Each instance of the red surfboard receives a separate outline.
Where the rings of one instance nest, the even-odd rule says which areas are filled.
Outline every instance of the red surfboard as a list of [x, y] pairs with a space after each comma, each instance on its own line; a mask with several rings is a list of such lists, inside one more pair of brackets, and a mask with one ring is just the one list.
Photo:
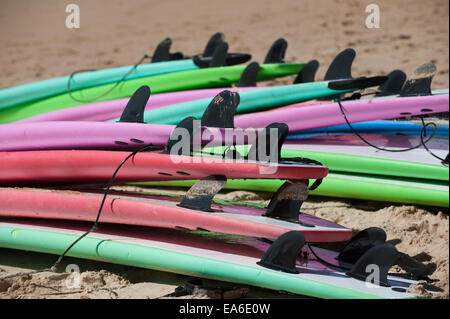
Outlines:
[[[106, 199], [99, 222], [104, 223], [123, 224], [177, 229], [200, 230], [238, 235], [252, 236], [271, 239], [275, 239], [284, 233], [294, 230], [302, 232], [306, 240], [310, 242], [332, 242], [349, 240], [352, 234], [351, 230], [326, 220], [302, 213], [298, 215], [297, 222], [290, 222], [285, 220], [263, 216], [268, 211], [264, 207], [228, 201], [213, 202], [209, 212], [184, 207], [180, 206], [180, 199], [163, 195], [148, 195], [131, 193], [113, 192]], [[74, 191], [26, 188], [22, 189], [12, 188], [0, 188], [0, 217], [18, 217], [82, 221], [95, 221], [103, 196], [100, 191]]]
[[[115, 182], [170, 180], [179, 180], [202, 179], [211, 175], [220, 175], [233, 179], [245, 178], [250, 179], [287, 179], [291, 180], [312, 179], [321, 179], [329, 173], [327, 167], [305, 161], [284, 161], [270, 164], [248, 161], [196, 156], [183, 156], [166, 154], [160, 151], [137, 153], [124, 164], [116, 175]], [[59, 150], [55, 151], [38, 151], [0, 152], [0, 186], [15, 186], [50, 185], [75, 183], [82, 184], [103, 183], [108, 181], [121, 162], [130, 154], [129, 152], [109, 151]]]

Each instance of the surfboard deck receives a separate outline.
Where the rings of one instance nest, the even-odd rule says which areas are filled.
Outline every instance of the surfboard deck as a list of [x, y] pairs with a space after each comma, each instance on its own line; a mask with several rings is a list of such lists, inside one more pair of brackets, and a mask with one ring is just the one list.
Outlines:
[[[160, 93], [185, 90], [189, 90], [201, 88], [216, 88], [225, 87], [239, 81], [240, 77], [246, 66], [227, 66], [223, 67], [209, 68], [178, 72], [134, 79], [125, 81], [108, 94], [95, 101], [99, 102], [130, 97], [136, 89], [144, 85], [151, 87], [152, 93]], [[85, 104], [74, 100], [68, 93], [66, 93], [44, 99], [20, 104], [14, 106], [0, 111], [0, 123], [8, 123], [45, 113]], [[258, 76], [259, 80], [267, 79], [299, 73], [304, 64], [262, 64]], [[72, 92], [72, 96], [79, 100], [84, 101], [98, 97], [112, 88], [115, 84], [107, 84], [90, 88], [82, 89]]]
[[[449, 207], [449, 189], [448, 182], [432, 182], [424, 180], [415, 180], [373, 175], [353, 174], [342, 174], [331, 172], [323, 179], [322, 183], [317, 189], [310, 191], [310, 196], [323, 196], [350, 199], [369, 200], [405, 204], [409, 204], [442, 207]], [[234, 189], [239, 190], [243, 189], [256, 191], [275, 192], [283, 183], [283, 181], [277, 180], [240, 180], [228, 180], [223, 189]], [[140, 182], [135, 185], [148, 186], [190, 187], [196, 182], [187, 180], [185, 181], [145, 182]]]
[[[406, 97], [386, 99], [378, 99], [347, 101], [342, 102], [343, 109], [350, 123], [406, 117], [416, 115], [424, 115], [442, 112], [448, 112], [449, 99], [449, 95], [437, 95], [433, 96], [428, 96]], [[337, 103], [329, 103], [310, 106], [289, 107], [248, 114], [243, 114], [235, 118], [235, 126], [243, 128], [252, 127], [263, 127], [274, 122], [285, 122], [289, 127], [289, 131], [293, 132], [330, 126], [346, 124], [345, 120]], [[149, 114], [158, 110], [148, 112]]]
[[[111, 83], [118, 81], [129, 71], [127, 79], [132, 79], [167, 73], [198, 69], [199, 67], [191, 60], [181, 60], [177, 61], [158, 62], [146, 64], [140, 64], [133, 68], [132, 65], [114, 68], [110, 68], [75, 74], [72, 78], [72, 90], [74, 91], [78, 89]], [[0, 90], [0, 109], [10, 107], [19, 104], [41, 99], [59, 94], [66, 93], [69, 76], [60, 77], [28, 83]]]
[[[228, 178], [247, 178], [312, 179], [319, 179], [325, 177], [328, 172], [328, 168], [324, 166], [297, 162], [289, 162], [266, 164], [259, 162], [230, 160], [219, 158], [192, 156], [184, 156], [165, 154], [159, 151], [137, 153], [123, 165], [116, 176], [115, 182], [145, 181], [150, 180], [177, 180], [203, 178], [213, 175], [222, 175]], [[0, 185], [8, 186], [25, 185], [42, 185], [76, 183], [103, 183], [108, 182], [119, 164], [131, 153], [116, 151], [94, 151], [72, 150], [70, 151], [35, 151], [13, 152], [0, 152]]]
[[[412, 135], [419, 136], [423, 126], [419, 121], [393, 120], [375, 120], [364, 122], [352, 123], [352, 127], [358, 132], [365, 133], [391, 135]], [[288, 139], [310, 138], [308, 136], [315, 136], [353, 133], [347, 124], [339, 125], [299, 131], [291, 133], [288, 137]], [[449, 135], [449, 130], [448, 121], [444, 120], [432, 120], [437, 124], [436, 132], [433, 134], [438, 137], [444, 137]], [[435, 128], [431, 127], [426, 127], [425, 131], [428, 136], [432, 134]]]
[[[299, 214], [299, 223], [295, 223], [263, 216], [267, 209], [255, 206], [229, 202], [213, 203], [211, 212], [207, 212], [196, 209], [191, 209], [179, 206], [181, 199], [167, 196], [118, 192], [112, 191], [107, 197], [100, 219], [100, 223], [108, 223], [194, 230], [200, 229], [215, 232], [275, 239], [284, 233], [292, 230], [301, 231], [308, 242], [324, 242], [345, 241], [351, 238], [351, 230], [323, 219], [306, 214]], [[21, 217], [41, 219], [73, 220], [78, 221], [95, 221], [103, 196], [102, 191], [88, 190], [80, 192], [65, 190], [0, 188], [0, 216], [7, 217]]]
[[[324, 145], [314, 148], [307, 144], [303, 145], [303, 141], [297, 141], [293, 142], [288, 140], [284, 143], [281, 152], [281, 157], [286, 158], [306, 157], [317, 161], [328, 167], [330, 172], [337, 173], [354, 174], [377, 175], [381, 176], [438, 181], [448, 182], [449, 178], [449, 167], [428, 158], [432, 156], [423, 148], [400, 155], [393, 155], [387, 152], [376, 152], [372, 151], [376, 156], [370, 156], [362, 155], [360, 151], [358, 155], [333, 152], [329, 151], [333, 147], [327, 148], [327, 138], [323, 138]], [[203, 153], [211, 152], [217, 156], [225, 151], [223, 147], [207, 147], [202, 150]], [[247, 154], [249, 147], [245, 145], [238, 145], [234, 148], [242, 155]], [[438, 146], [445, 148], [447, 143], [446, 139], [440, 142], [436, 139], [441, 146]], [[442, 151], [438, 152], [445, 157], [448, 152]], [[425, 163], [419, 161], [417, 154], [420, 154], [420, 156]], [[348, 146], [349, 150], [360, 146]], [[337, 145], [335, 149], [344, 148], [346, 147]], [[407, 159], [408, 153], [411, 158]], [[434, 162], [430, 164], [425, 161]], [[355, 142], [360, 143], [353, 138]], [[363, 150], [367, 149], [361, 146]]]
[[[378, 150], [366, 144], [357, 136], [353, 134], [345, 135], [332, 135], [313, 137], [308, 139], [294, 140], [289, 140], [284, 144], [284, 148], [301, 151], [324, 151], [332, 153], [353, 155], [366, 156], [390, 160], [396, 160], [414, 162], [425, 164], [442, 165], [441, 161], [428, 153], [423, 146], [404, 152], [391, 152]], [[420, 137], [414, 136], [382, 135], [380, 134], [361, 134], [362, 137], [371, 143], [381, 148], [392, 150], [399, 150], [411, 148], [417, 145], [421, 145]], [[425, 144], [435, 155], [445, 158], [449, 151], [449, 142], [448, 138], [442, 138], [434, 137]], [[428, 137], [424, 137], [425, 142]]]
[[[388, 280], [391, 287], [369, 287], [366, 282], [349, 277], [344, 273], [330, 268], [317, 261], [310, 253], [307, 260], [298, 259], [296, 264], [297, 274], [292, 274], [263, 267], [257, 264], [270, 245], [253, 237], [231, 236], [206, 232], [189, 232], [164, 229], [159, 228], [119, 226], [100, 224], [99, 229], [83, 239], [69, 251], [68, 256], [171, 272], [200, 277], [250, 285], [269, 289], [278, 290], [320, 298], [413, 298], [411, 294], [404, 291], [416, 281], [389, 276]], [[60, 254], [79, 236], [90, 227], [90, 224], [82, 223], [53, 222], [1, 219], [0, 224], [0, 247], [54, 254]], [[315, 249], [321, 258], [333, 262], [338, 253]]]
[[[132, 123], [128, 122], [101, 122], [79, 121], [57, 121], [55, 122], [17, 123], [9, 124], [0, 124], [0, 151], [63, 150], [112, 150], [133, 151], [150, 144], [155, 146], [165, 147], [176, 125]], [[235, 130], [231, 128], [200, 127], [193, 137], [198, 139], [202, 145], [232, 145], [238, 141], [233, 132], [241, 133], [242, 130]], [[255, 140], [244, 136], [243, 143], [251, 144]], [[255, 133], [263, 129], [253, 129]]]

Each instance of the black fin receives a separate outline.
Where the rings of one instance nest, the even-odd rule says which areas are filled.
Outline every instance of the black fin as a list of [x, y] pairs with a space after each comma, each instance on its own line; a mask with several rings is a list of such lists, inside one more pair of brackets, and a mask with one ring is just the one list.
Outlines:
[[187, 192], [178, 206], [186, 208], [193, 209], [211, 212], [211, 207], [212, 201], [214, 197], [223, 187], [227, 183], [227, 178], [222, 175], [211, 175], [201, 180], [192, 186]]
[[432, 63], [426, 63], [417, 68], [413, 73], [411, 77], [407, 80], [402, 89], [399, 95], [403, 97], [412, 96], [424, 96], [431, 95], [431, 83], [434, 76], [436, 72], [436, 66]]
[[227, 90], [225, 90], [216, 95], [205, 110], [201, 119], [201, 125], [211, 127], [230, 128], [234, 128], [234, 117], [235, 113], [240, 101], [240, 98], [238, 93]]
[[328, 88], [334, 90], [359, 90], [381, 85], [387, 80], [387, 76], [372, 76], [370, 77], [362, 77], [351, 79], [335, 80], [328, 82]]
[[371, 227], [361, 231], [352, 238], [346, 245], [342, 250], [338, 256], [338, 260], [353, 264], [369, 249], [386, 241], [386, 234], [384, 230], [380, 228], [376, 227]]
[[[227, 53], [225, 59], [225, 64], [226, 66], [230, 66], [247, 62], [251, 59], [251, 55], [250, 54], [240, 53]], [[210, 64], [213, 58], [214, 57], [212, 57], [193, 56], [195, 57], [191, 57], [196, 65], [202, 68], [207, 68]]]
[[244, 53], [228, 53], [226, 59], [226, 64], [227, 66], [231, 66], [248, 62], [252, 57], [250, 54]]
[[125, 122], [144, 123], [144, 113], [146, 105], [151, 93], [149, 86], [142, 86], [134, 92], [127, 104], [118, 122]]
[[227, 62], [227, 58], [228, 44], [225, 42], [220, 42], [216, 47], [212, 56], [213, 57], [205, 57], [195, 56], [192, 58], [194, 63], [201, 68], [217, 67], [224, 66], [225, 66]]
[[400, 93], [405, 82], [407, 76], [406, 75], [403, 71], [399, 70], [394, 70], [387, 75], [388, 79], [381, 85], [378, 88], [380, 92], [374, 95], [377, 96], [396, 95]]
[[319, 62], [316, 60], [311, 60], [304, 66], [297, 76], [293, 83], [294, 84], [307, 83], [314, 82], [315, 80], [315, 76], [319, 66]]
[[[390, 287], [387, 277], [390, 268], [396, 263], [398, 256], [398, 252], [394, 246], [388, 243], [384, 243], [373, 247], [364, 253], [358, 260], [349, 272], [345, 273], [351, 277], [362, 281], [366, 281], [379, 286]], [[369, 281], [369, 276], [373, 277], [374, 282]], [[369, 267], [371, 266], [377, 266], [372, 271]], [[373, 272], [378, 271], [378, 276]]]
[[171, 60], [169, 52], [172, 44], [172, 40], [169, 38], [165, 38], [164, 40], [159, 43], [152, 56], [152, 63], [156, 62], [160, 62], [169, 61]]
[[181, 141], [183, 137], [177, 133], [180, 131], [176, 129], [184, 128], [189, 134], [190, 143], [190, 147], [189, 152], [182, 153], [182, 148], [178, 151], [177, 155], [182, 155], [189, 156], [192, 149], [194, 129], [194, 123], [195, 117], [187, 117], [180, 122], [172, 132], [167, 143], [166, 144], [164, 148], [164, 153], [170, 153], [174, 145]]
[[176, 52], [174, 53], [170, 53], [170, 60], [172, 61], [176, 60], [180, 60], [185, 59], [185, 58], [182, 52]]
[[223, 33], [219, 32], [218, 32], [213, 35], [210, 38], [203, 52], [202, 56], [205, 57], [212, 57], [217, 46], [225, 41], [225, 37]]
[[256, 87], [257, 85], [257, 78], [260, 67], [258, 63], [256, 62], [252, 62], [245, 68], [241, 75], [239, 82], [237, 83], [237, 87]]
[[226, 65], [226, 61], [228, 49], [228, 44], [225, 42], [221, 42], [223, 43], [219, 43], [214, 51], [211, 62], [209, 63], [209, 67], [217, 67], [224, 66]]
[[352, 79], [351, 68], [356, 54], [355, 50], [351, 48], [347, 48], [338, 54], [334, 59], [330, 65], [324, 77], [324, 81], [336, 80], [341, 79]]
[[272, 44], [265, 58], [264, 62], [265, 64], [276, 63], [282, 63], [286, 62], [284, 60], [286, 51], [288, 44], [286, 40], [282, 38], [279, 38]]
[[308, 188], [309, 180], [297, 180], [295, 181], [286, 181], [277, 191], [273, 196], [269, 204], [266, 212], [263, 216], [279, 219], [291, 222], [299, 223], [299, 215], [301, 206], [308, 196]]
[[296, 267], [296, 261], [305, 243], [305, 239], [302, 233], [297, 231], [291, 231], [286, 233], [285, 233], [276, 239], [266, 252], [262, 258], [257, 264], [264, 267], [289, 273], [298, 273]]
[[289, 130], [288, 126], [284, 123], [271, 123], [258, 133], [256, 140], [252, 146], [247, 154], [247, 159], [259, 161], [261, 160], [259, 156], [260, 155], [258, 151], [259, 147], [260, 147], [261, 143], [265, 143], [265, 157], [271, 154], [270, 152], [274, 151], [275, 145], [271, 145], [270, 133], [273, 129], [277, 130], [278, 137], [276, 141], [277, 143], [277, 160], [279, 160], [281, 155], [281, 150], [282, 146], [285, 141], [288, 134], [289, 134]]

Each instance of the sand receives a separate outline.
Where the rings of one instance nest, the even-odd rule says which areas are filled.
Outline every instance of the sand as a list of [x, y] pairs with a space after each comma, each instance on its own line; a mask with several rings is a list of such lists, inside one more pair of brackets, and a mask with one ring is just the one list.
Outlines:
[[[429, 1], [411, 0], [377, 1], [381, 14], [381, 29], [369, 29], [364, 26], [366, 1], [334, 0], [277, 1], [259, 0], [244, 1], [180, 0], [163, 1], [123, 0], [95, 1], [77, 0], [81, 13], [80, 29], [66, 29], [65, 2], [48, 0], [16, 0], [0, 2], [0, 38], [2, 43], [0, 88], [69, 74], [75, 70], [103, 68], [135, 64], [144, 54], [151, 54], [157, 43], [169, 35], [173, 41], [172, 51], [181, 51], [189, 56], [202, 51], [209, 36], [218, 31], [224, 32], [232, 52], [250, 52], [256, 61], [262, 62], [269, 46], [276, 38], [283, 37], [289, 42], [286, 58], [288, 62], [305, 62], [316, 58], [321, 64], [316, 78], [322, 78], [330, 61], [339, 51], [352, 46], [357, 52], [353, 70], [353, 76], [386, 74], [394, 69], [401, 69], [409, 74], [422, 63], [433, 61], [438, 69], [432, 85], [433, 89], [449, 88], [449, 31], [448, 0]], [[385, 228], [389, 240], [403, 254], [393, 271], [411, 271], [435, 279], [432, 285], [441, 291], [434, 298], [449, 298], [449, 227], [448, 210], [362, 201], [349, 201], [317, 197], [311, 197], [303, 207], [304, 212], [332, 220], [357, 232], [367, 227], [376, 226]], [[169, 273], [68, 258], [62, 263], [62, 270], [70, 263], [78, 264], [83, 274], [79, 290], [68, 289], [66, 285], [68, 274], [49, 272], [0, 280], [0, 298], [167, 298], [180, 286], [193, 278]], [[55, 262], [55, 256], [4, 249], [0, 249], [0, 277], [24, 271], [49, 267]], [[226, 287], [231, 293], [227, 296], [247, 298], [305, 298], [298, 296], [215, 281], [205, 281], [209, 287]], [[267, 203], [268, 193], [240, 192], [222, 192], [218, 197]], [[199, 290], [195, 296], [182, 296], [179, 298], [218, 298], [224, 295]], [[293, 77], [269, 82], [271, 84], [289, 83]], [[410, 290], [419, 295], [425, 294], [421, 286]]]

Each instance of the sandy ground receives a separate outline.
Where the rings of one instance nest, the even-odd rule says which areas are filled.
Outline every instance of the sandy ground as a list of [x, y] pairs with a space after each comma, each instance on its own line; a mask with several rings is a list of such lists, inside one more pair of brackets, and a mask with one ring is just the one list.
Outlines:
[[434, 81], [434, 88], [448, 88], [449, 62], [448, 17], [449, 3], [445, 0], [422, 1], [418, 0], [373, 1], [380, 7], [380, 29], [369, 29], [365, 27], [367, 1], [347, 0], [249, 0], [229, 0], [225, 2], [216, 0], [174, 0], [168, 1], [146, 0], [79, 0], [70, 2], [80, 6], [80, 29], [67, 29], [65, 7], [69, 2], [49, 0], [8, 0], [0, 2], [0, 37], [2, 45], [0, 87], [7, 87], [42, 79], [69, 74], [75, 70], [120, 66], [134, 64], [146, 53], [151, 55], [157, 43], [167, 36], [173, 39], [173, 50], [195, 55], [202, 51], [208, 38], [215, 32], [222, 31], [230, 45], [230, 51], [251, 53], [256, 61], [262, 61], [271, 43], [279, 37], [284, 37], [289, 43], [286, 60], [305, 62], [316, 58], [321, 64], [317, 78], [322, 78], [330, 61], [339, 51], [352, 46], [357, 52], [354, 68], [354, 75], [386, 74], [394, 69], [402, 69], [408, 74], [421, 64], [430, 61], [436, 62], [438, 72]]
[[[262, 62], [268, 47], [276, 38], [285, 37], [289, 43], [286, 60], [305, 62], [316, 58], [321, 64], [317, 78], [322, 78], [330, 61], [342, 48], [353, 47], [357, 52], [353, 72], [354, 76], [384, 74], [394, 69], [403, 69], [408, 75], [420, 64], [431, 61], [437, 65], [438, 71], [433, 82], [433, 89], [448, 88], [449, 66], [448, 0], [425, 1], [415, 0], [376, 1], [381, 11], [381, 29], [369, 29], [365, 27], [367, 1], [345, 0], [288, 0], [277, 1], [259, 0], [244, 1], [186, 0], [157, 1], [129, 0], [90, 1], [84, 0], [70, 1], [81, 6], [81, 29], [66, 29], [65, 1], [46, 0], [9, 0], [0, 2], [0, 40], [2, 44], [0, 88], [69, 74], [76, 70], [110, 67], [134, 64], [145, 54], [151, 54], [157, 43], [169, 35], [173, 41], [173, 51], [181, 51], [189, 55], [201, 52], [209, 36], [218, 31], [224, 32], [232, 52], [250, 52], [256, 61]], [[389, 240], [403, 253], [396, 270], [402, 269], [425, 275], [437, 280], [433, 285], [441, 290], [440, 297], [449, 298], [449, 227], [448, 210], [444, 210], [359, 201], [344, 201], [326, 198], [311, 197], [304, 206], [305, 212], [332, 220], [357, 231], [370, 226], [379, 226], [386, 230]], [[68, 290], [65, 285], [68, 274], [43, 273], [0, 281], [0, 298], [156, 298], [168, 295], [192, 278], [184, 276], [148, 270], [66, 258], [62, 266], [73, 263], [80, 265], [82, 273], [82, 284], [79, 291]], [[22, 271], [51, 266], [56, 256], [0, 249], [0, 277]], [[249, 287], [237, 286], [242, 288], [227, 296], [258, 298], [296, 298], [300, 297]], [[267, 202], [267, 195], [248, 192], [221, 193], [222, 198]], [[235, 286], [221, 282], [207, 281], [208, 286]], [[198, 298], [215, 297], [199, 291]], [[291, 80], [282, 80], [277, 83], [286, 83]]]

